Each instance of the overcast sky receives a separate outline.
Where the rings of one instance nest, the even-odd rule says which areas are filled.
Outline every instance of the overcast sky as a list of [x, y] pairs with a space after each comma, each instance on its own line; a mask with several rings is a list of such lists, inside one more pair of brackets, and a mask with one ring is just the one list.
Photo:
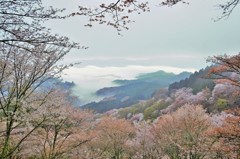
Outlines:
[[[115, 30], [104, 25], [100, 26], [96, 25], [92, 28], [82, 27], [86, 22], [84, 17], [77, 17], [62, 21], [52, 21], [48, 23], [54, 32], [68, 36], [73, 40], [89, 47], [89, 49], [73, 51], [64, 59], [69, 62], [77, 61], [82, 62], [82, 66], [90, 65], [105, 66], [147, 65], [164, 65], [185, 68], [194, 68], [198, 69], [206, 66], [205, 60], [208, 56], [226, 53], [231, 54], [237, 53], [240, 49], [240, 23], [239, 19], [240, 15], [240, 7], [236, 8], [231, 16], [227, 19], [214, 22], [213, 19], [217, 19], [222, 13], [216, 6], [221, 0], [189, 0], [190, 5], [184, 5], [180, 4], [173, 7], [159, 7], [155, 6], [151, 7], [151, 12], [131, 17], [136, 22], [129, 25], [130, 30], [122, 32], [123, 36], [118, 36]], [[77, 4], [83, 4], [79, 1], [69, 0], [66, 4], [66, 0], [52, 0], [47, 3], [59, 7], [65, 7], [69, 10], [77, 10]], [[159, 1], [152, 1], [152, 5], [157, 5]], [[88, 0], [89, 3], [96, 3], [96, 0]]]
[[[163, 70], [170, 72], [178, 73], [182, 71], [194, 71], [206, 67], [206, 57], [225, 53], [232, 54], [236, 54], [240, 49], [240, 23], [239, 19], [240, 15], [240, 7], [238, 6], [229, 18], [214, 22], [221, 14], [221, 10], [216, 7], [217, 4], [226, 0], [188, 0], [190, 4], [186, 5], [179, 4], [172, 7], [161, 7], [157, 6], [161, 1], [151, 1], [151, 12], [129, 17], [136, 22], [129, 25], [130, 30], [126, 30], [122, 32], [123, 36], [119, 36], [115, 29], [102, 25], [96, 25], [91, 28], [83, 27], [86, 22], [86, 18], [82, 17], [78, 17], [62, 20], [54, 20], [44, 24], [51, 27], [53, 32], [62, 35], [66, 35], [72, 40], [90, 48], [86, 50], [73, 50], [65, 57], [64, 62], [67, 63], [81, 62], [81, 64], [65, 71], [66, 75], [62, 77], [69, 81], [74, 81], [77, 85], [74, 90], [75, 93], [84, 104], [94, 100], [100, 100], [94, 94], [96, 90], [105, 87], [113, 86], [112, 81], [116, 79], [131, 79], [140, 73], [155, 72], [153, 71]], [[65, 8], [69, 11], [77, 11], [78, 5], [84, 4], [94, 6], [101, 0], [87, 0], [83, 1], [73, 0], [45, 0], [46, 5], [53, 5], [54, 7]]]

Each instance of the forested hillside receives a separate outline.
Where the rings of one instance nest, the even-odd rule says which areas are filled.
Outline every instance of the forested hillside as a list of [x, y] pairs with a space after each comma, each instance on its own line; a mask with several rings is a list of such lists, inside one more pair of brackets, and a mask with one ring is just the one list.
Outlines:
[[112, 81], [118, 84], [120, 84], [120, 86], [101, 89], [96, 92], [97, 95], [105, 97], [102, 101], [90, 103], [82, 107], [84, 108], [91, 109], [101, 113], [116, 108], [121, 108], [130, 106], [130, 105], [138, 103], [139, 101], [148, 99], [152, 97], [153, 95], [158, 89], [167, 87], [172, 83], [176, 81], [179, 81], [188, 77], [191, 73], [187, 72], [183, 72], [179, 74], [176, 75], [172, 73], [168, 73], [163, 71], [158, 71], [156, 72], [144, 74], [137, 76], [135, 80], [118, 80]]
[[[68, 37], [59, 35], [60, 29], [51, 30], [47, 22], [52, 21], [55, 26], [64, 27], [64, 33], [69, 34], [68, 29], [62, 22], [66, 22], [75, 27], [73, 39], [78, 38], [75, 34], [82, 29], [72, 21], [81, 17], [85, 18], [80, 24], [91, 28], [95, 23], [114, 28], [120, 36], [123, 29], [128, 30], [129, 24], [134, 21], [129, 18], [150, 10], [150, 1], [126, 0], [105, 1], [95, 7], [95, 2], [85, 1], [77, 6], [71, 1], [64, 1], [63, 5], [67, 7], [71, 2], [77, 11], [68, 10], [64, 8], [59, 9], [49, 5], [50, 1], [34, 0], [0, 0], [0, 159], [240, 159], [240, 53], [232, 54], [212, 55], [206, 60], [212, 67], [198, 71], [191, 75], [187, 71], [180, 74], [167, 73], [162, 71], [139, 75], [133, 80], [119, 80], [115, 81], [119, 86], [99, 90], [96, 94], [108, 96], [98, 103], [91, 103], [83, 107], [79, 107], [79, 101], [76, 102], [71, 90], [76, 82], [65, 82], [61, 80], [65, 71], [77, 64], [71, 61], [80, 57], [75, 54], [70, 56], [71, 52], [88, 49]], [[113, 45], [113, 38], [109, 38], [108, 33], [100, 34], [99, 30], [91, 37], [83, 31], [83, 38], [90, 39], [96, 43], [100, 42], [95, 40], [100, 37], [102, 43], [106, 41], [106, 45], [99, 47], [106, 51], [114, 45], [114, 50], [111, 54], [119, 55], [124, 47], [131, 49], [131, 53], [142, 44], [144, 49], [136, 51], [133, 57], [129, 56], [123, 60], [132, 63], [136, 62], [135, 56], [143, 65], [147, 61], [160, 63], [168, 59], [177, 66], [182, 62], [179, 58], [190, 60], [199, 60], [199, 52], [211, 52], [214, 47], [210, 47], [213, 41], [217, 43], [215, 51], [223, 50], [231, 52], [238, 49], [238, 23], [233, 23], [234, 29], [221, 24], [221, 28], [202, 26], [206, 21], [200, 20], [205, 8], [198, 7], [199, 3], [195, 3], [200, 12], [185, 25], [174, 22], [190, 18], [177, 14], [173, 24], [166, 14], [162, 14], [168, 24], [167, 29], [157, 28], [153, 33], [163, 39], [162, 43], [148, 35], [152, 28], [138, 32], [141, 39], [135, 38], [132, 43], [117, 39], [117, 44]], [[221, 3], [217, 1], [218, 6], [222, 13], [216, 21], [230, 16], [239, 6], [240, 0], [227, 0]], [[98, 56], [85, 58], [85, 61], [98, 61], [102, 60], [106, 63], [114, 61], [116, 57], [102, 57], [103, 52], [96, 50]], [[190, 2], [183, 0], [164, 0], [156, 6], [172, 6], [182, 3], [179, 9]], [[194, 43], [198, 38], [195, 28], [187, 28], [195, 23], [191, 20], [197, 20], [198, 31], [203, 30], [204, 34], [202, 43]], [[170, 47], [169, 52], [161, 52], [152, 46]], [[155, 66], [144, 66], [136, 68], [154, 69], [159, 68]], [[142, 39], [150, 40], [150, 47], [141, 42]], [[95, 77], [99, 77], [99, 67], [95, 67]], [[185, 43], [183, 37], [191, 40], [184, 46], [180, 46]], [[62, 60], [69, 54], [70, 63]], [[210, 35], [216, 35], [216, 42], [211, 38], [206, 38]], [[88, 77], [90, 69], [86, 69], [84, 78]], [[157, 59], [156, 53], [162, 54], [161, 61]], [[72, 76], [80, 76], [73, 68]], [[141, 55], [140, 51], [146, 51], [147, 57]], [[116, 71], [116, 67], [110, 67], [109, 72]], [[180, 36], [175, 33], [179, 30], [184, 33]], [[154, 15], [154, 28], [158, 21]], [[185, 36], [193, 33], [194, 39]], [[147, 27], [148, 21], [140, 24]], [[194, 47], [201, 49], [194, 53]], [[180, 55], [172, 55], [177, 50]], [[62, 2], [57, 0], [55, 6]], [[174, 67], [175, 70], [186, 70]], [[184, 49], [186, 45], [190, 49]], [[92, 107], [96, 110], [88, 110]], [[203, 6], [210, 2], [206, 1]], [[164, 31], [159, 34], [158, 30]], [[84, 6], [86, 2], [89, 6]], [[149, 59], [149, 55], [154, 55]]]
[[183, 88], [192, 88], [194, 94], [199, 92], [203, 89], [205, 88], [209, 88], [210, 90], [214, 90], [213, 89], [215, 85], [213, 81], [214, 80], [209, 79], [206, 77], [208, 73], [209, 69], [211, 69], [211, 67], [207, 67], [207, 68], [197, 71], [191, 75], [190, 76], [190, 77], [174, 83], [170, 85], [169, 86], [169, 91], [171, 92], [178, 89]]

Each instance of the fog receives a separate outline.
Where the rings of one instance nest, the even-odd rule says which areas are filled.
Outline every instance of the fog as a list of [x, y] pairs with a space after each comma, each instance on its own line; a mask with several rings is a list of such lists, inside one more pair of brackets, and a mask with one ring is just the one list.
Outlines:
[[144, 73], [148, 73], [163, 70], [167, 72], [171, 72], [176, 74], [180, 73], [184, 71], [192, 72], [196, 71], [195, 69], [191, 68], [178, 68], [166, 66], [148, 66], [132, 65], [121, 67], [102, 67], [90, 65], [88, 66], [84, 66], [72, 67], [64, 71], [63, 77], [62, 75], [63, 80], [71, 82], [72, 80], [76, 85], [77, 86], [73, 88], [73, 95], [78, 96], [81, 102], [81, 105], [94, 101], [98, 101], [105, 97], [99, 97], [95, 95], [95, 92], [100, 89], [106, 87], [110, 87], [115, 86], [117, 85], [112, 82], [113, 81], [117, 79], [133, 79], [138, 75]]

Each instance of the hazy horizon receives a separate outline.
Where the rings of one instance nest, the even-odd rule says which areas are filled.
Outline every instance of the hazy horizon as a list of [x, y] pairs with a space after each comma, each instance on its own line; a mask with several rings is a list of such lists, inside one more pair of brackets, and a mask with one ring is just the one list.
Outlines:
[[[122, 30], [122, 36], [118, 35], [116, 30], [105, 25], [94, 24], [92, 28], [84, 27], [87, 22], [87, 18], [83, 16], [78, 16], [62, 20], [52, 20], [44, 24], [48, 27], [52, 28], [52, 32], [67, 36], [72, 40], [90, 48], [83, 50], [73, 50], [64, 57], [63, 63], [71, 63], [80, 62], [81, 64], [67, 71], [68, 75], [63, 79], [73, 81], [79, 85], [74, 92], [79, 96], [83, 96], [87, 101], [94, 97], [93, 92], [100, 88], [108, 86], [112, 86], [111, 80], [115, 80], [115, 77], [126, 78], [134, 78], [135, 73], [144, 73], [158, 71], [154, 68], [160, 69], [161, 66], [191, 70], [198, 70], [207, 66], [206, 59], [210, 56], [222, 54], [227, 54], [232, 55], [237, 53], [240, 48], [239, 42], [240, 40], [240, 30], [235, 28], [240, 28], [240, 21], [238, 21], [240, 14], [238, 5], [229, 18], [213, 21], [221, 16], [222, 10], [216, 7], [220, 3], [219, 0], [202, 0], [198, 1], [192, 0], [188, 0], [189, 5], [183, 4], [178, 4], [172, 7], [161, 7], [157, 6], [161, 1], [150, 1], [151, 10], [149, 13], [135, 14], [129, 14], [130, 18], [136, 22], [129, 24], [129, 30]], [[56, 0], [46, 1], [43, 3], [59, 8], [66, 8], [68, 13], [78, 11], [78, 5], [91, 6], [96, 6], [104, 1], [91, 0], [82, 2], [71, 0], [67, 3], [63, 0]], [[130, 66], [138, 66], [143, 70], [133, 69], [126, 69]], [[121, 72], [129, 72], [122, 75]], [[107, 76], [110, 74], [115, 76]]]
[[193, 72], [198, 70], [191, 68], [180, 68], [165, 66], [148, 66], [132, 65], [120, 67], [121, 66], [115, 67], [102, 67], [90, 65], [89, 66], [85, 66], [77, 65], [79, 67], [72, 67], [64, 71], [63, 78], [63, 80], [71, 82], [73, 81], [76, 85], [77, 86], [72, 89], [73, 95], [78, 96], [81, 102], [81, 105], [86, 104], [90, 102], [97, 101], [99, 101], [105, 97], [100, 97], [95, 95], [95, 92], [100, 89], [105, 87], [109, 87], [118, 86], [112, 82], [112, 81], [120, 79], [124, 80], [125, 79], [129, 80], [134, 79], [140, 74], [156, 72], [161, 70], [170, 73], [178, 74], [185, 71], [189, 72]]

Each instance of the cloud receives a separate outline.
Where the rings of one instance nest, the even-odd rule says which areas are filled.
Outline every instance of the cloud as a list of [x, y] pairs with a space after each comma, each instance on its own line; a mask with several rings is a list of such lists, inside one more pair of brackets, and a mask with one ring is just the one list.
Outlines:
[[167, 66], [148, 66], [132, 65], [121, 67], [102, 67], [90, 65], [89, 66], [77, 67], [72, 67], [64, 71], [62, 78], [67, 81], [71, 81], [75, 82], [77, 86], [73, 89], [74, 95], [78, 96], [84, 105], [85, 104], [94, 101], [98, 101], [102, 98], [95, 96], [94, 92], [95, 93], [98, 89], [105, 87], [117, 86], [111, 81], [118, 79], [133, 79], [138, 75], [142, 73], [148, 73], [163, 70], [167, 72], [171, 72], [177, 74], [184, 71], [193, 72], [197, 70], [190, 68], [179, 68]]

